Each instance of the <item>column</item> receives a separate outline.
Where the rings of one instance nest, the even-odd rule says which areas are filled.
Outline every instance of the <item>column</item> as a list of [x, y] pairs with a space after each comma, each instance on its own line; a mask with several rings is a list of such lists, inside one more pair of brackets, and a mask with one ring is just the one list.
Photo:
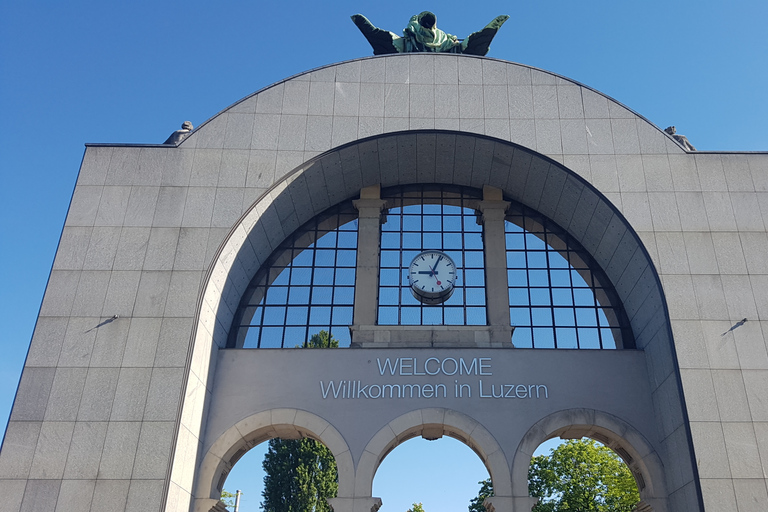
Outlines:
[[483, 199], [479, 204], [478, 208], [482, 215], [480, 220], [483, 226], [484, 239], [486, 302], [487, 306], [488, 324], [491, 328], [491, 342], [509, 344], [511, 339], [512, 329], [510, 324], [507, 270], [506, 267], [505, 216], [510, 203], [503, 200], [502, 191], [496, 187], [484, 186], [483, 191]]
[[377, 312], [379, 277], [380, 227], [382, 223], [382, 213], [386, 213], [386, 202], [380, 198], [380, 186], [376, 185], [361, 189], [360, 198], [352, 203], [359, 212], [358, 228], [357, 257], [353, 323], [357, 326], [361, 325], [370, 326], [375, 325]]

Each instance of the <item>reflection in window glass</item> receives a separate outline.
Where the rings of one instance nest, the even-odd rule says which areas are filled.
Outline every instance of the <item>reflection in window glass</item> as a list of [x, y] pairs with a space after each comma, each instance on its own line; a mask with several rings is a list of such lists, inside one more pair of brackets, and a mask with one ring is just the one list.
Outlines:
[[349, 326], [352, 322], [357, 246], [357, 213], [351, 203], [343, 203], [322, 214], [295, 232], [278, 248], [254, 278], [243, 297], [235, 319], [229, 346], [248, 348], [289, 348], [305, 346], [311, 336], [323, 330], [328, 331], [343, 346], [350, 346]]
[[[381, 228], [377, 323], [384, 326], [455, 325], [487, 325], [484, 240], [482, 226], [478, 222], [477, 206], [482, 197], [481, 191], [448, 186], [422, 185], [383, 189], [382, 196], [390, 205]], [[607, 278], [588, 254], [561, 228], [529, 208], [513, 202], [505, 220], [506, 259], [510, 320], [514, 330], [512, 341], [517, 348], [608, 349], [635, 347], [625, 312]], [[357, 253], [357, 212], [349, 201], [333, 207], [296, 231], [277, 248], [250, 283], [236, 312], [228, 346], [248, 348], [290, 348], [304, 346], [313, 334], [328, 330], [343, 346], [349, 346], [354, 303]], [[440, 249], [451, 255], [459, 271], [456, 288], [450, 299], [438, 306], [426, 306], [412, 296], [406, 271], [415, 255], [426, 249]]]
[[[382, 226], [380, 265], [380, 280], [378, 318], [378, 325], [486, 325], [486, 317], [482, 228], [477, 221], [476, 205], [481, 198], [479, 191], [469, 191], [454, 187], [436, 185], [399, 187], [382, 190], [382, 198], [388, 200], [389, 208], [385, 222]], [[443, 304], [426, 306], [412, 296], [407, 275], [407, 270], [413, 258], [422, 251], [431, 249], [444, 250], [456, 263], [459, 273], [454, 294]]]
[[614, 291], [603, 287], [601, 283], [608, 283], [607, 279], [599, 277], [601, 273], [591, 259], [566, 232], [547, 219], [523, 206], [513, 203], [506, 217], [505, 229], [507, 271], [509, 291], [510, 321], [514, 328], [513, 343], [517, 348], [569, 348], [594, 349], [632, 346], [631, 332], [618, 326], [628, 324]]

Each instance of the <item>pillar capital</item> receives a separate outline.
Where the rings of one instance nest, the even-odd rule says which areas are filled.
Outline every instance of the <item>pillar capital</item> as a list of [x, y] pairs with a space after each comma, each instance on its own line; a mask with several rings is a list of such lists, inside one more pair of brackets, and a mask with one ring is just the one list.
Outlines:
[[483, 504], [487, 511], [488, 512], [530, 512], [539, 499], [528, 496], [521, 497], [505, 496], [491, 496], [493, 497], [486, 498]]
[[355, 497], [341, 498], [337, 497], [335, 498], [328, 498], [327, 501], [333, 511], [334, 512], [377, 512], [382, 504], [381, 498], [375, 497]]

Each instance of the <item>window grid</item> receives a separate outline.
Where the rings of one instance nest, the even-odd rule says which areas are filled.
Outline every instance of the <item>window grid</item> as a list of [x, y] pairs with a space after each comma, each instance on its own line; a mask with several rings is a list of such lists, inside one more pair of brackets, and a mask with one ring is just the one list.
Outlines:
[[559, 348], [610, 349], [631, 345], [631, 335], [618, 325], [626, 325], [623, 309], [616, 306], [619, 302], [613, 289], [591, 258], [566, 232], [544, 217], [521, 205], [515, 203], [508, 212], [505, 224], [505, 237], [507, 252], [507, 266], [511, 322], [515, 330], [513, 341], [518, 348]]
[[[477, 223], [476, 206], [482, 195], [478, 192], [449, 186], [431, 185], [405, 186], [382, 190], [382, 198], [387, 200], [389, 209], [381, 233], [378, 320], [378, 325], [483, 325], [487, 324], [482, 226]], [[445, 303], [437, 305], [425, 305], [413, 297], [408, 278], [408, 268], [412, 260], [418, 253], [430, 249], [444, 250], [454, 261], [458, 269], [458, 276], [453, 294]]]
[[350, 346], [349, 327], [352, 323], [357, 252], [357, 212], [349, 201], [330, 209], [295, 232], [275, 251], [253, 280], [241, 301], [229, 346], [241, 346], [245, 348], [289, 348], [305, 346], [313, 335], [325, 330], [339, 341], [339, 346]]

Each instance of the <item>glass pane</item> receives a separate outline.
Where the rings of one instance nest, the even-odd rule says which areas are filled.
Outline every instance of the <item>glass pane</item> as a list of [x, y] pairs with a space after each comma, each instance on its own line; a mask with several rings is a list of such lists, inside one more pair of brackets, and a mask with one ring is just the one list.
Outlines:
[[513, 333], [512, 340], [513, 343], [516, 348], [533, 348], [532, 335], [532, 330], [529, 328], [516, 328]]
[[576, 333], [576, 329], [572, 328], [556, 328], [557, 344], [557, 348], [570, 349], [574, 349], [578, 348], [577, 338]]
[[262, 334], [260, 344], [260, 348], [282, 348], [283, 334], [283, 327], [262, 327]]

